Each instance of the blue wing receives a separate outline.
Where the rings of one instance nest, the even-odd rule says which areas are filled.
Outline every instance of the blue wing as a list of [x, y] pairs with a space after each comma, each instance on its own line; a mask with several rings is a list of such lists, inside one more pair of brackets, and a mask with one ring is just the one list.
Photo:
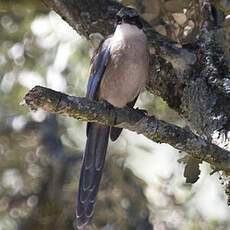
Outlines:
[[87, 88], [87, 92], [86, 97], [91, 99], [96, 100], [97, 98], [97, 92], [102, 78], [106, 68], [110, 59], [110, 49], [108, 45], [107, 46], [102, 43], [102, 44], [98, 50], [97, 54], [94, 57], [92, 61], [92, 64], [90, 76], [88, 82]]

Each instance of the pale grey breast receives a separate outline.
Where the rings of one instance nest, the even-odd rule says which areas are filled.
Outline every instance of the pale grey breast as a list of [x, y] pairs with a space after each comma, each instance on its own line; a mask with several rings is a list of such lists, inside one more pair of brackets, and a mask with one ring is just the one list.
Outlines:
[[111, 54], [111, 58], [109, 63], [104, 74], [102, 81], [100, 85], [99, 98], [106, 100], [115, 106], [120, 107], [124, 107], [128, 103], [132, 101], [137, 97], [141, 90], [145, 85], [148, 74], [149, 58], [147, 47], [146, 37], [142, 30], [139, 29], [135, 26], [127, 24], [123, 24], [118, 26], [115, 32], [113, 37], [110, 38], [112, 44], [110, 48]]

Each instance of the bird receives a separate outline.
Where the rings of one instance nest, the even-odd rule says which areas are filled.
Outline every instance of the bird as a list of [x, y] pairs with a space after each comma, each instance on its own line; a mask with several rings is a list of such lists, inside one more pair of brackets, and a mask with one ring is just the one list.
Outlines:
[[[143, 30], [143, 26], [139, 15], [135, 9], [131, 7], [123, 7], [116, 15], [116, 27], [114, 33], [102, 42], [92, 58], [86, 96], [89, 99], [99, 101], [104, 100], [116, 107], [122, 108], [129, 107], [133, 107], [136, 101], [138, 96], [144, 87], [148, 76], [149, 58], [147, 38]], [[118, 138], [121, 133], [122, 129], [95, 123], [87, 123], [87, 139], [81, 167], [76, 213], [77, 225], [77, 229], [83, 229], [90, 221], [93, 215], [97, 195], [102, 175], [109, 138], [114, 141]]]

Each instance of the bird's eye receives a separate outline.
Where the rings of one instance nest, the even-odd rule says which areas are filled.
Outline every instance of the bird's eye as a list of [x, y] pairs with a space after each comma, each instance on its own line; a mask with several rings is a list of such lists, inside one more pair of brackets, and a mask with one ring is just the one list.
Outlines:
[[116, 24], [121, 24], [122, 22], [122, 18], [120, 16], [116, 16]]

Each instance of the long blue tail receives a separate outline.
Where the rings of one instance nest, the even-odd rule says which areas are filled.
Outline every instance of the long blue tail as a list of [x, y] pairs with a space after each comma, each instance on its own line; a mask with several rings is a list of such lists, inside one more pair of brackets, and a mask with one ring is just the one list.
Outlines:
[[87, 129], [87, 137], [88, 135], [85, 151], [82, 165], [81, 170], [79, 186], [78, 200], [77, 207], [77, 214], [76, 212], [77, 220], [77, 226], [80, 230], [86, 225], [87, 225], [91, 218], [93, 214], [94, 204], [95, 206], [96, 197], [102, 174], [107, 149], [108, 141], [109, 137], [110, 127], [103, 126], [95, 123], [89, 123]]

